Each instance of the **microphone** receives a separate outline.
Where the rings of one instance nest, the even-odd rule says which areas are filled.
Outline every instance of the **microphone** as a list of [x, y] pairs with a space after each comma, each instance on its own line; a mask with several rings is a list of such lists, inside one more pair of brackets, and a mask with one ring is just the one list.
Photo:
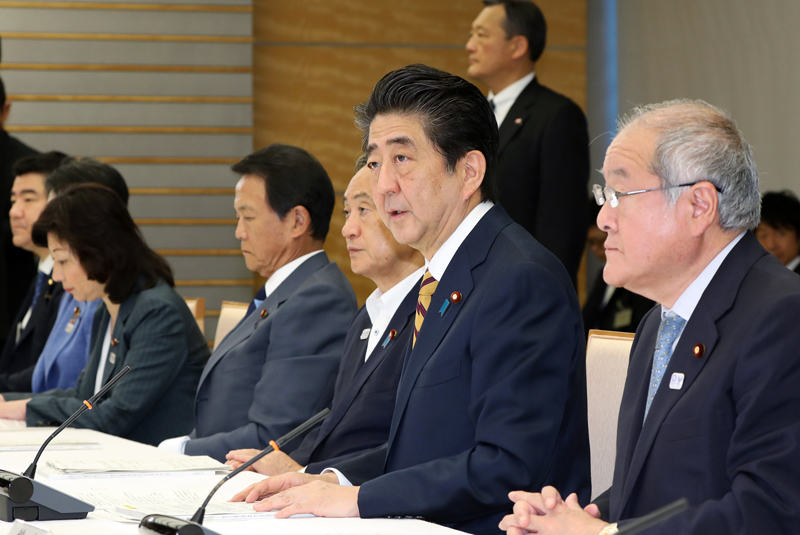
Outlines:
[[22, 475], [0, 469], [0, 521], [12, 522], [16, 519], [28, 521], [41, 520], [83, 519], [88, 513], [94, 510], [94, 506], [65, 494], [42, 483], [34, 480], [38, 461], [45, 448], [56, 436], [87, 410], [91, 410], [96, 402], [131, 370], [127, 365], [90, 399], [84, 401], [80, 408], [50, 435], [39, 449], [33, 462]]
[[219, 535], [219, 534], [202, 526], [206, 507], [215, 493], [223, 484], [237, 475], [274, 450], [275, 443], [280, 448], [320, 423], [330, 413], [330, 409], [326, 408], [312, 417], [302, 424], [277, 440], [252, 458], [225, 476], [211, 491], [203, 503], [189, 521], [165, 515], [157, 514], [148, 515], [141, 520], [139, 527], [139, 534], [166, 535]]
[[643, 530], [658, 524], [687, 509], [689, 504], [687, 498], [681, 498], [671, 503], [644, 516], [631, 521], [623, 527], [619, 528], [618, 535], [633, 535]]

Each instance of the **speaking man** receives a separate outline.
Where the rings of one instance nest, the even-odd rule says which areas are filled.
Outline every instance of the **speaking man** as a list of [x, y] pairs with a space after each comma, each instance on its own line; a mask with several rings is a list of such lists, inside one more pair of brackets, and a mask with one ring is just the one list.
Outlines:
[[322, 516], [418, 516], [472, 533], [497, 532], [497, 523], [511, 508], [506, 496], [510, 483], [533, 489], [540, 481], [556, 481], [589, 494], [589, 467], [583, 335], [579, 306], [569, 276], [557, 259], [496, 205], [495, 166], [499, 132], [487, 101], [475, 86], [456, 76], [419, 64], [388, 73], [375, 87], [368, 101], [356, 111], [370, 167], [373, 194], [378, 212], [397, 241], [414, 247], [424, 255], [427, 269], [420, 286], [412, 345], [402, 371], [387, 446], [332, 466], [336, 471], [315, 475], [291, 473], [267, 479], [250, 490], [249, 501], [281, 491], [257, 505], [257, 510], [282, 509], [279, 518], [303, 511]]
[[[383, 445], [387, 441], [402, 364], [412, 336], [419, 283], [424, 271], [422, 254], [410, 247], [398, 243], [381, 220], [372, 197], [369, 168], [364, 157], [359, 160], [357, 171], [344, 194], [344, 210], [346, 221], [341, 231], [346, 240], [352, 271], [373, 280], [377, 287], [359, 311], [349, 329], [336, 383], [330, 415], [321, 425], [309, 432], [299, 447], [291, 453], [272, 452], [253, 465], [254, 470], [265, 475], [276, 475], [305, 468], [305, 473], [318, 473], [328, 465], [357, 455], [366, 450]], [[238, 450], [228, 454], [228, 463], [235, 467], [251, 458], [258, 450]]]
[[246, 317], [226, 336], [212, 354], [201, 376], [195, 402], [196, 427], [190, 435], [165, 441], [159, 446], [192, 455], [208, 455], [223, 462], [229, 450], [248, 448], [261, 449], [330, 404], [345, 336], [356, 309], [356, 300], [351, 286], [336, 264], [329, 261], [322, 247], [328, 232], [335, 199], [332, 183], [322, 165], [305, 150], [292, 146], [273, 144], [246, 157], [231, 168], [242, 177], [237, 184], [234, 205], [238, 221], [236, 232], [248, 268], [267, 278], [266, 284], [257, 294]]
[[616, 462], [612, 487], [583, 511], [574, 495], [562, 502], [556, 488], [545, 488], [541, 494], [511, 493], [515, 511], [500, 525], [510, 533], [612, 534], [626, 522], [685, 496], [690, 504], [689, 509], [642, 533], [704, 535], [758, 533], [796, 533], [800, 520], [800, 468], [796, 446], [800, 441], [800, 370], [798, 316], [800, 312], [800, 278], [763, 249], [751, 231], [758, 226], [760, 205], [758, 177], [751, 149], [729, 115], [701, 101], [675, 101], [635, 109], [607, 151], [604, 166], [605, 187], [595, 186], [596, 199], [603, 207], [596, 221], [607, 234], [604, 278], [610, 285], [626, 288], [662, 304], [645, 316], [636, 332], [619, 416]]
[[547, 27], [542, 11], [531, 0], [484, 0], [484, 7], [473, 23], [466, 49], [469, 54], [468, 75], [487, 85], [500, 136], [497, 170], [500, 203], [512, 218], [559, 258], [575, 283], [586, 238], [585, 196], [589, 170], [589, 145], [586, 118], [579, 106], [568, 98], [540, 84], [534, 69], [545, 48]]

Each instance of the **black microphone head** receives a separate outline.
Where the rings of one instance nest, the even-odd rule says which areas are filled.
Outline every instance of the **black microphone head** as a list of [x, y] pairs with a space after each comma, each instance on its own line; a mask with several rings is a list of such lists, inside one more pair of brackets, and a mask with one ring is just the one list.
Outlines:
[[0, 470], [0, 489], [4, 489], [5, 492], [12, 501], [18, 503], [23, 503], [27, 502], [31, 499], [34, 490], [32, 481], [24, 476], [11, 472]]
[[139, 525], [139, 535], [206, 535], [213, 532], [206, 530], [201, 526], [193, 522], [172, 517], [165, 515], [154, 514], [146, 516], [142, 519]]

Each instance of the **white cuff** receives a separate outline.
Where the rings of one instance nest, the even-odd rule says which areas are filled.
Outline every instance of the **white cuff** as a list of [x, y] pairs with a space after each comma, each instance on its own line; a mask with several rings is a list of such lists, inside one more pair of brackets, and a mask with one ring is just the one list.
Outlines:
[[182, 436], [164, 440], [160, 443], [158, 447], [160, 449], [177, 453], [184, 454], [185, 448], [186, 443], [190, 440], [188, 436]]
[[321, 472], [322, 474], [329, 473], [334, 473], [338, 479], [339, 485], [352, 487], [353, 486], [351, 482], [338, 470], [334, 468], [326, 468]]

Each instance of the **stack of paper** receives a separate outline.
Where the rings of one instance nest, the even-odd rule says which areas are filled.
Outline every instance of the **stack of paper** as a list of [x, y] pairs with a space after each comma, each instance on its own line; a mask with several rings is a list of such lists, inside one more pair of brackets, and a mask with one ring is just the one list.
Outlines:
[[[0, 452], [19, 451], [38, 451], [44, 441], [36, 437], [32, 437], [28, 434], [7, 432], [0, 435]], [[102, 448], [101, 444], [95, 441], [87, 440], [83, 440], [67, 437], [58, 436], [47, 446], [47, 451], [66, 450], [75, 450], [98, 449]]]
[[206, 456], [189, 456], [175, 455], [175, 456], [128, 458], [113, 457], [99, 458], [64, 458], [47, 460], [48, 477], [52, 479], [68, 479], [94, 477], [123, 477], [152, 476], [156, 475], [166, 476], [208, 475], [220, 471], [228, 471], [232, 468]]

